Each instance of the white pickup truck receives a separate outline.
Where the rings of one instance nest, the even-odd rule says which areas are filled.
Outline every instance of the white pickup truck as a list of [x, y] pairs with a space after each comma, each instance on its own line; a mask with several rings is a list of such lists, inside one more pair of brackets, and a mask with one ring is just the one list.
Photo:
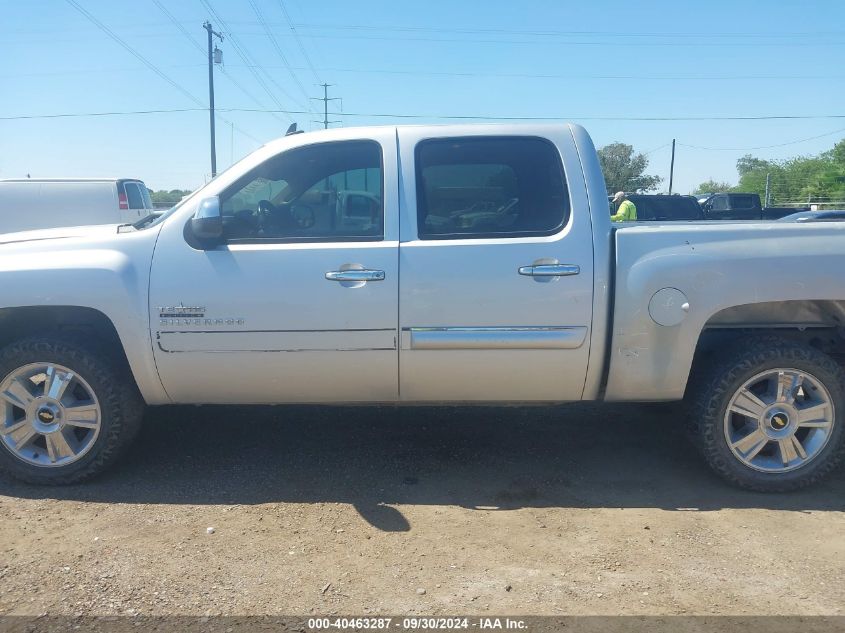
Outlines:
[[151, 224], [49, 230], [0, 236], [0, 469], [32, 483], [68, 483], [83, 480], [116, 462], [139, 428], [143, 406], [176, 403], [546, 403], [584, 400], [689, 402], [689, 424], [705, 458], [717, 473], [736, 484], [756, 490], [790, 490], [817, 481], [836, 467], [845, 452], [845, 329], [845, 223], [699, 223], [612, 227], [596, 150], [584, 129], [574, 125], [349, 128], [286, 136], [255, 151]]

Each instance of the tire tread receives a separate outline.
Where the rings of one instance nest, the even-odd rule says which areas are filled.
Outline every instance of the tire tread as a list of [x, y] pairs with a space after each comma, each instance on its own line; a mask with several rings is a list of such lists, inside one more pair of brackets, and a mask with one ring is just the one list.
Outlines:
[[50, 469], [27, 465], [0, 445], [0, 472], [31, 484], [48, 485], [68, 485], [83, 482], [103, 472], [123, 455], [136, 436], [141, 426], [144, 403], [127, 366], [116, 359], [107, 349], [96, 342], [59, 332], [54, 335], [27, 338], [11, 343], [0, 351], [0, 379], [17, 366], [39, 361], [56, 362], [78, 371], [95, 390], [103, 418], [100, 436], [92, 450], [78, 461], [64, 468], [60, 467]]
[[[731, 353], [715, 360], [693, 375], [699, 386], [688, 395], [689, 426], [694, 441], [711, 469], [728, 482], [743, 488], [760, 492], [788, 492], [816, 484], [830, 475], [845, 460], [845, 434], [842, 429], [845, 404], [845, 372], [832, 358], [812, 347], [773, 336], [755, 336], [742, 344]], [[813, 366], [812, 373], [821, 380], [823, 374], [832, 380], [824, 382], [834, 400], [836, 416], [832, 437], [824, 449], [828, 454], [816, 459], [805, 468], [787, 473], [765, 473], [752, 470], [732, 458], [724, 438], [722, 411], [733, 394], [739, 378], [765, 368], [774, 361], [785, 363], [794, 362], [804, 367]]]

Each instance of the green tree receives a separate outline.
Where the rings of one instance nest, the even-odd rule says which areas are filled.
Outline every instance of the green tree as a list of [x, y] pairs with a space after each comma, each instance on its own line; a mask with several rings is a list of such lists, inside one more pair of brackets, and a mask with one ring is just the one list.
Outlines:
[[645, 192], [655, 190], [662, 181], [662, 177], [645, 174], [648, 164], [648, 158], [643, 154], [635, 154], [633, 146], [617, 142], [603, 147], [598, 150], [599, 159], [605, 179], [608, 192], [625, 191]]
[[839, 207], [845, 198], [845, 141], [840, 141], [830, 150], [816, 156], [800, 156], [781, 161], [767, 161], [747, 155], [738, 160], [737, 169], [740, 176], [739, 185], [734, 189], [740, 191], [758, 193], [762, 198], [765, 194], [767, 176], [770, 184], [770, 204], [775, 205], [816, 203]]
[[166, 204], [173, 205], [179, 202], [183, 197], [192, 192], [189, 190], [176, 189], [168, 191], [166, 190], [161, 190], [155, 191], [148, 189], [152, 200], [154, 204]]
[[700, 184], [694, 189], [693, 194], [708, 193], [730, 192], [734, 187], [728, 183], [715, 181], [711, 179]]

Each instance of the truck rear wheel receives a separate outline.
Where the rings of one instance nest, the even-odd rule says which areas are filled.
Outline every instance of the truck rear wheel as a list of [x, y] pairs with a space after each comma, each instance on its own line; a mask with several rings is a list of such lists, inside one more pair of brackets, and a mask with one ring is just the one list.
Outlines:
[[712, 365], [701, 377], [700, 387], [691, 395], [691, 415], [697, 441], [706, 460], [714, 471], [728, 481], [747, 489], [769, 492], [795, 490], [819, 481], [832, 472], [845, 455], [845, 372], [833, 359], [811, 347], [775, 338], [765, 337], [752, 340]]
[[143, 403], [125, 368], [106, 354], [94, 351], [82, 344], [57, 338], [24, 339], [0, 350], [0, 469], [19, 479], [35, 484], [71, 484], [87, 479], [103, 471], [119, 457], [135, 436], [140, 425]]

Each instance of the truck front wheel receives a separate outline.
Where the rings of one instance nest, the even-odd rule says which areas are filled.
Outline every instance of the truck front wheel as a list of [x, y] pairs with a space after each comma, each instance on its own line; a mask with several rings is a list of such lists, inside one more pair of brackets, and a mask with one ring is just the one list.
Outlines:
[[745, 488], [760, 491], [790, 491], [815, 483], [833, 471], [845, 456], [845, 373], [833, 359], [811, 347], [775, 338], [764, 337], [749, 341], [711, 366], [691, 395], [692, 424], [702, 453], [713, 470], [727, 481]]
[[115, 461], [135, 436], [140, 425], [143, 404], [126, 368], [107, 353], [99, 352], [80, 342], [57, 338], [32, 338], [13, 343], [0, 351], [0, 469], [19, 479], [35, 484], [67, 484], [79, 482], [99, 473]]

